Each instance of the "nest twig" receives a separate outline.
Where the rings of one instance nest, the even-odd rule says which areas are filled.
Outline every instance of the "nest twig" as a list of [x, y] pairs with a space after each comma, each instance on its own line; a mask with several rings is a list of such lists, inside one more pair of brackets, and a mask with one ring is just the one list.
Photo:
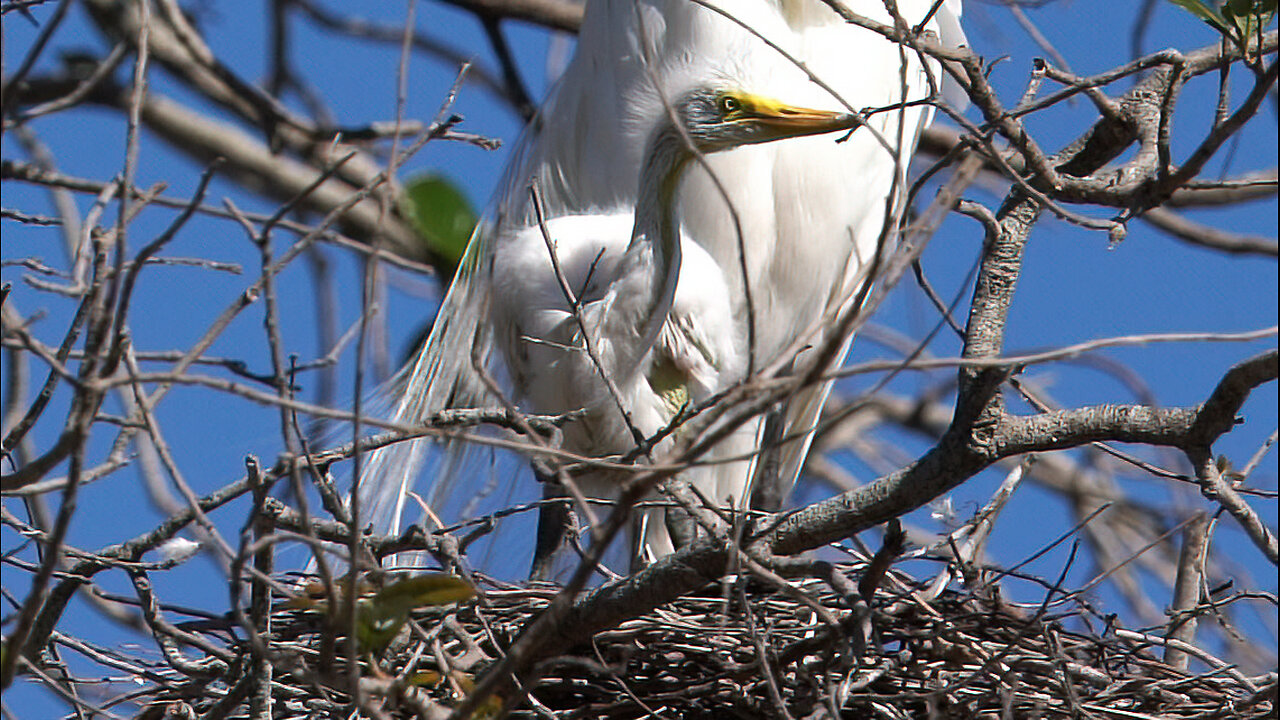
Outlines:
[[[1251, 678], [1201, 652], [1199, 667], [1184, 672], [1160, 660], [1162, 638], [1120, 628], [1077, 602], [1026, 608], [1002, 601], [998, 592], [946, 593], [929, 601], [925, 586], [895, 574], [893, 584], [879, 591], [870, 607], [839, 596], [818, 579], [797, 581], [796, 586], [831, 612], [836, 625], [787, 595], [743, 579], [690, 596], [595, 636], [590, 644], [542, 662], [512, 716], [611, 719], [661, 717], [698, 718], [812, 717], [885, 718], [1276, 718], [1276, 673]], [[482, 599], [444, 610], [423, 611], [378, 659], [364, 658], [360, 704], [369, 716], [443, 718], [531, 618], [548, 606], [559, 588], [550, 584], [518, 586], [486, 580]], [[323, 629], [316, 613], [288, 609], [277, 607], [270, 650], [275, 668], [272, 696], [274, 718], [342, 717], [353, 701], [338, 658], [327, 673], [318, 668]], [[247, 708], [252, 669], [249, 643], [227, 642], [245, 660], [214, 676], [151, 683], [152, 691], [135, 693], [133, 701], [149, 705], [144, 717], [242, 716]], [[226, 642], [228, 629], [206, 621], [185, 628]], [[152, 676], [175, 680], [176, 670], [158, 663]], [[855, 576], [861, 564], [840, 566], [840, 571]]]

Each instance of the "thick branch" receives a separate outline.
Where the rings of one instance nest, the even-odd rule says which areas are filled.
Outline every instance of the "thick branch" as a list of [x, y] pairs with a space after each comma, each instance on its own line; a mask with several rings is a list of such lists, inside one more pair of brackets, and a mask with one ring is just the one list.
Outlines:
[[1161, 408], [1133, 405], [1107, 405], [1044, 413], [1027, 417], [1008, 417], [1001, 427], [999, 453], [1004, 456], [1071, 448], [1093, 442], [1111, 441], [1176, 447], [1186, 440], [1198, 416], [1198, 408]]
[[584, 10], [583, 5], [569, 0], [443, 0], [447, 3], [471, 11], [480, 17], [493, 18], [509, 18], [533, 23], [557, 30], [576, 33], [581, 24]]
[[1265, 383], [1276, 380], [1278, 369], [1277, 351], [1273, 349], [1239, 364], [1226, 373], [1209, 398], [1199, 409], [1195, 424], [1182, 448], [1186, 449], [1201, 448], [1210, 448], [1216, 439], [1232, 429], [1237, 423], [1237, 414], [1252, 390]]
[[[1007, 416], [998, 427], [975, 430], [977, 436], [991, 435], [991, 443], [976, 443], [951, 430], [936, 447], [913, 464], [861, 488], [798, 510], [758, 541], [776, 554], [792, 555], [835, 542], [910, 511], [954, 487], [996, 461], [1013, 455], [1074, 447], [1094, 441], [1142, 442], [1183, 448], [1208, 428], [1222, 433], [1231, 428], [1221, 418], [1232, 417], [1251, 389], [1276, 376], [1276, 352], [1271, 351], [1231, 368], [1207, 402], [1195, 407], [1162, 409], [1137, 406], [1105, 406], [1025, 418]], [[733, 550], [702, 541], [665, 558], [632, 576], [601, 587], [567, 610], [543, 651], [550, 653], [561, 652], [598, 631], [670, 601], [722, 576]]]

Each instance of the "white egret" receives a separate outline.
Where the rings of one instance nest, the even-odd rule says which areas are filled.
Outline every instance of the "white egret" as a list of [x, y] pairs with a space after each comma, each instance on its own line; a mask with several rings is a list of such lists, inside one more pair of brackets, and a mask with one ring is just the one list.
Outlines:
[[[843, 306], [862, 282], [884, 226], [900, 196], [907, 161], [919, 133], [932, 117], [929, 106], [903, 104], [928, 97], [934, 64], [870, 31], [846, 23], [821, 0], [589, 0], [576, 54], [518, 149], [492, 216], [479, 228], [423, 352], [405, 376], [396, 419], [412, 423], [446, 407], [493, 406], [496, 402], [472, 368], [473, 348], [496, 376], [508, 376], [516, 386], [512, 397], [567, 394], [572, 377], [543, 374], [536, 380], [495, 364], [519, 351], [500, 318], [520, 311], [525, 299], [502, 293], [495, 272], [522, 262], [544, 267], [547, 254], [527, 192], [531, 183], [539, 189], [549, 218], [605, 211], [627, 217], [637, 201], [645, 138], [683, 89], [719, 79], [795, 106], [843, 110], [886, 109], [869, 113], [867, 126], [840, 146], [820, 137], [745, 147], [713, 155], [689, 170], [679, 193], [686, 263], [704, 265], [728, 289], [728, 303], [697, 311], [727, 313], [733, 321], [730, 351], [721, 361], [721, 373], [761, 367], [823, 343], [821, 320]], [[417, 478], [426, 443], [421, 441], [376, 452], [361, 479], [362, 506], [379, 531], [398, 532], [409, 492]], [[784, 435], [792, 439], [781, 447], [779, 474], [788, 483], [797, 475], [829, 385], [802, 390], [780, 409]], [[910, 25], [929, 18], [926, 28], [959, 45], [958, 0], [898, 0], [897, 9]], [[757, 468], [728, 464], [714, 469], [718, 498], [746, 499]], [[430, 478], [429, 504], [438, 505], [456, 493], [461, 474], [447, 468]], [[893, 22], [882, 0], [845, 0], [848, 9], [881, 22]], [[631, 441], [630, 434], [613, 435], [620, 429], [599, 427], [612, 448]], [[608, 235], [623, 237], [629, 221], [615, 218]], [[761, 426], [744, 428], [749, 448], [759, 442]]]
[[[529, 410], [550, 415], [585, 409], [585, 417], [565, 428], [563, 448], [591, 457], [622, 455], [636, 446], [633, 430], [648, 438], [667, 425], [686, 402], [700, 400], [722, 387], [721, 379], [738, 380], [743, 372], [730, 295], [721, 270], [702, 247], [681, 235], [676, 212], [677, 188], [687, 166], [698, 154], [718, 153], [746, 145], [850, 129], [859, 122], [856, 115], [791, 107], [726, 87], [697, 87], [680, 96], [649, 134], [639, 176], [636, 211], [562, 216], [498, 240], [508, 250], [493, 255], [491, 323], [513, 380]], [[619, 471], [584, 473], [577, 482], [587, 497], [615, 497], [623, 475]], [[689, 470], [690, 479], [708, 496], [722, 502], [741, 487], [717, 485], [724, 472], [703, 467]], [[652, 517], [638, 542], [650, 555], [670, 552], [672, 546], [660, 517]]]

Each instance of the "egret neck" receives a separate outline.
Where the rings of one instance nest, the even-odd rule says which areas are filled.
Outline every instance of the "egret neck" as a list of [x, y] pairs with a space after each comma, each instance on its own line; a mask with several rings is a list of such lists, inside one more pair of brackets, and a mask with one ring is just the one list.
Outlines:
[[639, 280], [641, 285], [618, 289], [635, 294], [623, 300], [624, 309], [615, 297], [614, 309], [630, 315], [625, 324], [635, 328], [638, 353], [627, 364], [638, 363], [647, 348], [655, 342], [671, 308], [679, 275], [681, 260], [681, 245], [675, 198], [683, 171], [693, 156], [687, 140], [668, 119], [652, 132], [646, 147], [645, 159], [640, 175], [632, 236], [619, 270], [619, 277]]

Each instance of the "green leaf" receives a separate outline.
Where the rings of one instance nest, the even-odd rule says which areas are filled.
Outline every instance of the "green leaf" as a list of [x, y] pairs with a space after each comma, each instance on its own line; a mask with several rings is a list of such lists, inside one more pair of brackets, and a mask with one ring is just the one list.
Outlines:
[[1235, 31], [1233, 38], [1239, 43], [1243, 43], [1258, 32], [1261, 28], [1268, 24], [1276, 12], [1277, 4], [1276, 0], [1226, 0], [1221, 9], [1221, 13], [1225, 20], [1231, 24]]
[[1230, 34], [1232, 28], [1216, 8], [1201, 0], [1169, 0], [1173, 3], [1181, 7], [1224, 34]]
[[407, 621], [411, 612], [420, 607], [450, 604], [471, 598], [475, 593], [474, 588], [461, 578], [443, 573], [424, 573], [388, 584], [372, 596], [358, 600], [356, 606], [355, 634], [362, 649], [380, 652], [393, 640]]
[[402, 200], [402, 209], [414, 228], [434, 255], [450, 263], [450, 269], [455, 268], [463, 256], [478, 219], [476, 213], [460, 190], [448, 180], [433, 173], [414, 176], [406, 183]]
[[424, 573], [397, 581], [378, 591], [373, 598], [374, 603], [382, 608], [407, 611], [426, 606], [444, 605], [469, 599], [475, 595], [475, 589], [462, 578], [444, 573]]

